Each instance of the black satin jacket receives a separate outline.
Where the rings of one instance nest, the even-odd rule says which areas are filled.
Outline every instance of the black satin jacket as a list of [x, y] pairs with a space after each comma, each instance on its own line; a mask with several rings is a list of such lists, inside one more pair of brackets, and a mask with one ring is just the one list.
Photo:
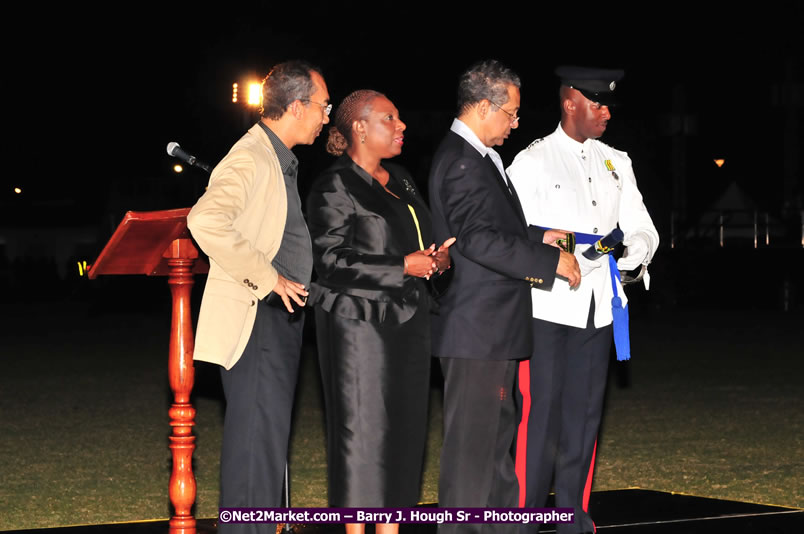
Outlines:
[[400, 324], [410, 319], [419, 307], [421, 299], [428, 299], [428, 307], [431, 303], [427, 285], [423, 279], [404, 275], [404, 256], [420, 248], [415, 223], [406, 203], [414, 208], [419, 225], [424, 249], [432, 244], [431, 218], [429, 210], [408, 172], [398, 165], [382, 162], [391, 175], [388, 188], [402, 199], [397, 199], [388, 194], [379, 183], [344, 154], [314, 182], [307, 200], [308, 225], [313, 245], [314, 266], [318, 279], [311, 285], [308, 305], [319, 306], [325, 310], [342, 317], [378, 323]]

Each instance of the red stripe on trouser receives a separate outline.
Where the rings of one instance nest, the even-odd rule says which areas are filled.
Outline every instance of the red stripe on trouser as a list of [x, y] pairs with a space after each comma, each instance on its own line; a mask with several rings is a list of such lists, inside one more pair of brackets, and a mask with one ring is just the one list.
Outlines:
[[[590, 463], [583, 495], [583, 510], [588, 513], [588, 506], [590, 498], [592, 485], [596, 453], [597, 441], [595, 441], [592, 458]], [[593, 522], [593, 528], [596, 533], [596, 527]]]
[[529, 360], [525, 360], [519, 363], [518, 372], [518, 377], [519, 389], [522, 396], [522, 415], [517, 432], [515, 458], [515, 472], [519, 486], [519, 507], [525, 507], [526, 490], [527, 456], [527, 436], [529, 415], [531, 404], [531, 400], [529, 378]]

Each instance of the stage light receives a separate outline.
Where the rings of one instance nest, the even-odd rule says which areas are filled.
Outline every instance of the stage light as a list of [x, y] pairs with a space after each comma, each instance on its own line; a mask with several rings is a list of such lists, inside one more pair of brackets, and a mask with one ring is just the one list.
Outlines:
[[248, 105], [257, 106], [261, 104], [262, 92], [262, 84], [254, 82], [249, 84], [248, 95]]
[[22, 193], [22, 189], [18, 187], [16, 187], [15, 186], [14, 191], [16, 194], [20, 194]]
[[721, 159], [715, 159], [714, 162], [719, 168], [722, 167], [725, 162], [725, 159]]
[[238, 83], [233, 83], [232, 98], [232, 102], [237, 104], [238, 100], [238, 90], [239, 86]]
[[183, 166], [179, 164], [175, 164], [173, 167], [173, 169], [175, 173], [179, 173], [183, 172]]

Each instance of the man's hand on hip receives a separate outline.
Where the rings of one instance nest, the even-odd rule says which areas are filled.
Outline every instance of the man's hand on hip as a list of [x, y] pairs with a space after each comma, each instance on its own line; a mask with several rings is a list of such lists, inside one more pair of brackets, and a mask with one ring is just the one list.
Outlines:
[[302, 308], [305, 304], [305, 299], [309, 294], [303, 284], [289, 280], [281, 275], [279, 275], [277, 283], [273, 290], [273, 292], [279, 295], [289, 313], [293, 313], [294, 311], [289, 299], [295, 301]]

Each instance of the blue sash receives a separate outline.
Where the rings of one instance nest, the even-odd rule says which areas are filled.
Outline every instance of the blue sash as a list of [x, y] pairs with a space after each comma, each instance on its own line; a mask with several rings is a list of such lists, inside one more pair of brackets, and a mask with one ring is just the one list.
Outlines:
[[[628, 305], [623, 307], [621, 298], [618, 296], [617, 283], [620, 279], [620, 273], [613, 255], [607, 254], [610, 266], [611, 282], [614, 296], [611, 301], [613, 321], [613, 331], [617, 360], [622, 361], [630, 359], [630, 345], [629, 328]], [[604, 236], [601, 235], [589, 234], [575, 232], [575, 239], [576, 243], [593, 245]]]

